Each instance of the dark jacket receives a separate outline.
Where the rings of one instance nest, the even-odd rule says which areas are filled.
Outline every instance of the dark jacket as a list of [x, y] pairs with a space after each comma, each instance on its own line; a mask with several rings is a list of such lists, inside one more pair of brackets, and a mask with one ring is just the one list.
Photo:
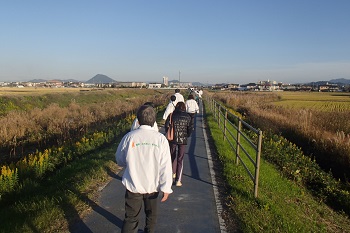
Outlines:
[[169, 123], [170, 117], [172, 117], [172, 121], [174, 125], [174, 138], [171, 142], [171, 143], [182, 144], [187, 145], [187, 138], [191, 135], [193, 126], [192, 124], [190, 115], [187, 113], [176, 109], [173, 113], [168, 116], [165, 122], [165, 132], [167, 132], [169, 127]]

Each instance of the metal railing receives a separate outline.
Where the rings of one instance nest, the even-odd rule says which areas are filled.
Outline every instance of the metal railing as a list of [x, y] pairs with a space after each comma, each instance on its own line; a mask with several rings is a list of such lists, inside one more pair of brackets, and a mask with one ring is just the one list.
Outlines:
[[[238, 165], [242, 163], [249, 176], [253, 182], [254, 186], [254, 197], [258, 197], [258, 186], [259, 178], [260, 162], [262, 139], [262, 131], [254, 128], [247, 123], [239, 117], [229, 112], [227, 108], [210, 97], [206, 97], [206, 101], [210, 105], [209, 107], [213, 114], [213, 117], [217, 122], [220, 129], [223, 133], [223, 140], [228, 142], [233, 151], [235, 155], [236, 164]], [[250, 136], [249, 138], [247, 135], [248, 131]], [[247, 159], [242, 159], [245, 155]]]

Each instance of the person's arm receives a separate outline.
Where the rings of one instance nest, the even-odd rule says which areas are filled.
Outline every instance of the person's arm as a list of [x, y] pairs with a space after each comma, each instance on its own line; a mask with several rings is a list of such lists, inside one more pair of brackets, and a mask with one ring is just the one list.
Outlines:
[[168, 198], [169, 197], [169, 193], [163, 193], [163, 198], [162, 196], [161, 202], [165, 202]]
[[167, 106], [163, 115], [163, 120], [166, 120], [171, 111], [172, 107], [172, 102], [170, 102]]
[[186, 112], [189, 112], [190, 110], [190, 104], [189, 100], [186, 100], [185, 104], [186, 108]]
[[125, 138], [126, 137], [125, 135], [119, 144], [117, 150], [115, 154], [117, 164], [122, 167], [126, 167], [127, 163], [126, 165], [126, 157], [124, 149], [126, 145]]
[[159, 175], [160, 177], [159, 183], [160, 187], [160, 191], [163, 192], [163, 196], [161, 200], [161, 202], [163, 202], [167, 200], [169, 195], [173, 192], [171, 187], [172, 187], [173, 180], [172, 175], [172, 165], [171, 160], [170, 149], [168, 141], [165, 137], [164, 135], [161, 135], [162, 139], [161, 140], [161, 154]]
[[196, 101], [195, 104], [195, 112], [198, 113], [199, 113], [199, 107]]

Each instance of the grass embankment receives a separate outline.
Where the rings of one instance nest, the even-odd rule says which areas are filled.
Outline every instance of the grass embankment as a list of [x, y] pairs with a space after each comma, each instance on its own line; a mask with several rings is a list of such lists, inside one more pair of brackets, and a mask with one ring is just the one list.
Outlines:
[[93, 208], [96, 200], [96, 195], [99, 187], [112, 177], [110, 175], [117, 172], [119, 168], [114, 161], [114, 155], [117, 145], [116, 143], [107, 148], [96, 150], [83, 158], [74, 161], [68, 165], [58, 170], [48, 178], [38, 183], [33, 182], [30, 189], [24, 190], [19, 194], [13, 194], [13, 204], [4, 206], [2, 205], [0, 209], [0, 232], [4, 233], [45, 232], [67, 232], [75, 221], [80, 219], [88, 209]]
[[[119, 139], [115, 139], [112, 144], [103, 144], [103, 146], [82, 154], [71, 159], [67, 159], [67, 163], [62, 164], [47, 172], [39, 178], [27, 177], [10, 193], [4, 194], [0, 200], [0, 232], [5, 233], [9, 232], [13, 233], [20, 232], [67, 232], [72, 226], [75, 220], [81, 219], [86, 211], [94, 207], [97, 191], [99, 186], [105, 184], [119, 168], [115, 162], [114, 155]], [[13, 98], [0, 98], [0, 104], [8, 106], [7, 111], [18, 110], [29, 110], [35, 107], [41, 106], [46, 107], [52, 102], [60, 103], [63, 107], [66, 100], [70, 100], [74, 99], [79, 106], [91, 103], [97, 103], [113, 101], [117, 99], [128, 102], [131, 106], [132, 100], [142, 98], [142, 102], [155, 99], [155, 93], [158, 91], [146, 90], [112, 90], [95, 93], [77, 93], [76, 95], [58, 96], [52, 92], [50, 95], [40, 95], [36, 97], [29, 96], [35, 99], [35, 106], [30, 106], [26, 105], [27, 97], [20, 96]], [[119, 138], [126, 133], [125, 128], [120, 133]], [[123, 111], [128, 110], [121, 105], [118, 107]], [[130, 126], [122, 125], [128, 130]], [[113, 122], [115, 128], [118, 122]], [[133, 105], [135, 109], [140, 105]], [[158, 97], [159, 101], [164, 100]]]
[[[259, 184], [259, 197], [255, 199], [253, 193], [253, 184], [247, 173], [242, 165], [236, 166], [234, 162], [234, 156], [228, 143], [222, 140], [222, 131], [218, 128], [217, 124], [210, 113], [207, 113], [207, 120], [214, 143], [221, 162], [223, 166], [223, 173], [230, 190], [226, 202], [234, 214], [238, 219], [240, 229], [244, 232], [350, 232], [350, 221], [347, 215], [334, 211], [319, 199], [315, 198], [307, 188], [289, 179], [273, 165], [265, 160], [263, 155], [261, 161]], [[243, 157], [246, 163], [249, 163], [247, 159]]]
[[[31, 182], [30, 184], [25, 184], [26, 189], [22, 189], [20, 193], [15, 193], [5, 202], [0, 203], [0, 233], [48, 232], [68, 232], [73, 226], [76, 221], [83, 218], [96, 204], [99, 188], [104, 185], [121, 169], [115, 162], [115, 154], [120, 138], [127, 132], [123, 132], [120, 136], [114, 143], [98, 149], [91, 152], [48, 175], [46, 179]], [[158, 126], [161, 127], [163, 122], [162, 118], [164, 107], [159, 107], [157, 118]]]

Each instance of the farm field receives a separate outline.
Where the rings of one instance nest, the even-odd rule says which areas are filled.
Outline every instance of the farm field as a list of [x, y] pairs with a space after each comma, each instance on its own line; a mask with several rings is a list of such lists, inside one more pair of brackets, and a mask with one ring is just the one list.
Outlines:
[[277, 94], [279, 97], [278, 101], [274, 102], [274, 105], [288, 108], [297, 109], [313, 109], [321, 111], [350, 111], [350, 93], [318, 92], [278, 92]]
[[24, 88], [10, 87], [0, 87], [0, 96], [22, 95], [38, 95], [54, 93], [69, 93], [83, 91], [90, 91], [95, 89], [89, 88], [42, 88], [28, 87]]
[[249, 122], [267, 132], [272, 131], [277, 134], [281, 135], [302, 148], [305, 153], [316, 159], [319, 164], [327, 171], [331, 171], [338, 178], [344, 180], [348, 180], [350, 163], [349, 157], [350, 145], [350, 108], [350, 94], [337, 92], [262, 92], [216, 92], [213, 97], [223, 102], [227, 106], [241, 113]]

